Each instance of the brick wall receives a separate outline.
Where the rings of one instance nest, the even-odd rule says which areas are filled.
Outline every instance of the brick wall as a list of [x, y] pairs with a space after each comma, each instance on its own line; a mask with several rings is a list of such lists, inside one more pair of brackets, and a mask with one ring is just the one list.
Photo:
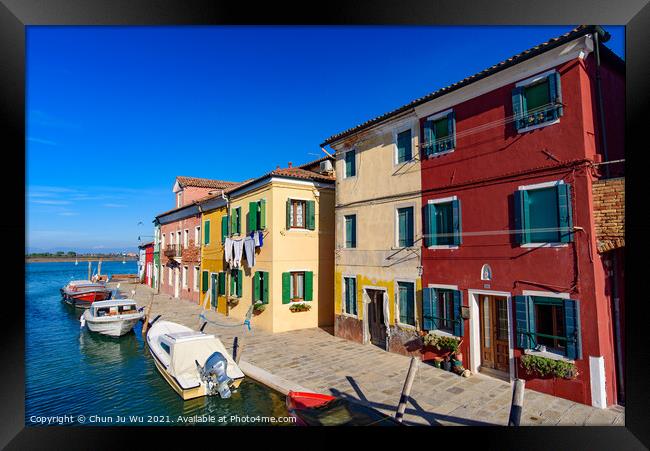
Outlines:
[[617, 178], [600, 180], [593, 183], [594, 221], [595, 219], [597, 245], [599, 254], [617, 248], [624, 247], [625, 243], [625, 238], [624, 231], [625, 225], [624, 221], [625, 215], [625, 178]]

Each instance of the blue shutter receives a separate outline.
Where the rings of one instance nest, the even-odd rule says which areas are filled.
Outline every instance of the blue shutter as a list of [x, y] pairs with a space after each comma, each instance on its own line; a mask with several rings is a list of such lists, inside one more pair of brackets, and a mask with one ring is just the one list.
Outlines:
[[464, 337], [464, 321], [461, 314], [462, 300], [462, 292], [456, 289], [453, 293], [454, 317], [456, 321], [455, 321], [453, 325], [454, 335], [458, 337]]
[[524, 97], [523, 94], [523, 87], [516, 87], [512, 92], [513, 116], [513, 121], [516, 131], [524, 127], [523, 122], [525, 112], [525, 108], [523, 102]]
[[530, 222], [529, 215], [529, 210], [528, 193], [524, 190], [518, 190], [514, 192], [514, 223], [516, 232], [515, 233], [515, 241], [520, 244], [530, 243], [530, 233], [529, 226]]
[[548, 76], [549, 84], [549, 94], [550, 102], [557, 106], [553, 110], [553, 119], [557, 119], [559, 117], [563, 115], [562, 97], [561, 90], [561, 85], [560, 74], [556, 72]]
[[424, 158], [434, 153], [434, 148], [435, 134], [432, 120], [427, 120], [424, 124], [424, 147], [423, 145], [424, 153]]
[[425, 210], [425, 214], [423, 215], [425, 236], [424, 242], [427, 247], [437, 244], [436, 231], [435, 208], [435, 204], [428, 204], [424, 206]]
[[447, 116], [448, 124], [448, 143], [445, 149], [455, 149], [456, 145], [455, 122], [455, 112], [451, 111]]
[[434, 311], [434, 304], [435, 296], [433, 288], [423, 288], [423, 297], [422, 301], [423, 309], [423, 330], [432, 330], [436, 329], [434, 320], [433, 316], [435, 316]]
[[582, 359], [581, 350], [581, 331], [580, 322], [579, 301], [566, 299], [564, 301], [565, 328], [565, 332], [567, 340], [566, 345], [567, 357], [574, 360]]
[[574, 237], [572, 216], [571, 193], [570, 185], [566, 184], [557, 184], [557, 190], [559, 214], [560, 242], [572, 242]]
[[452, 203], [452, 214], [454, 239], [453, 243], [456, 245], [460, 245], [462, 242], [462, 229], [461, 210], [460, 201], [455, 199]]
[[526, 296], [519, 295], [514, 296], [515, 306], [516, 339], [516, 346], [523, 349], [532, 349], [535, 344], [528, 334], [534, 334], [535, 332], [534, 304], [531, 296]]

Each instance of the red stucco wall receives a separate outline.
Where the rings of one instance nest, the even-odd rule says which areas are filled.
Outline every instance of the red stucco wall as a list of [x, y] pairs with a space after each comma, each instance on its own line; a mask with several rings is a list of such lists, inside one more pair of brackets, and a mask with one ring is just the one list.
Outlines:
[[[199, 302], [199, 292], [194, 290], [194, 279], [193, 266], [200, 266], [200, 248], [195, 246], [194, 235], [195, 226], [200, 226], [201, 222], [200, 215], [195, 215], [167, 224], [161, 225], [161, 234], [165, 234], [165, 248], [170, 242], [169, 236], [171, 232], [175, 233], [181, 230], [181, 243], [183, 243], [183, 233], [186, 228], [189, 232], [188, 247], [183, 250], [182, 255], [179, 272], [179, 277], [182, 277], [182, 266], [188, 266], [187, 288], [183, 288], [182, 281], [179, 281], [180, 291], [180, 298], [188, 301]], [[160, 292], [171, 296], [175, 296], [174, 279], [169, 285], [168, 268], [173, 267], [177, 264], [175, 259], [164, 256], [164, 247], [161, 251], [161, 264], [163, 268], [161, 277]], [[177, 243], [176, 236], [173, 243]]]

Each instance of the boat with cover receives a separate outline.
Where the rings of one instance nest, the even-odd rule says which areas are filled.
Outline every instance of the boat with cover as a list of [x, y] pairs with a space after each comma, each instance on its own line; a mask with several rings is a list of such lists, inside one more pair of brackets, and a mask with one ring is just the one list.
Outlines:
[[183, 325], [168, 321], [158, 321], [159, 315], [149, 325], [146, 332], [146, 342], [157, 368], [163, 377], [184, 400], [205, 396], [211, 396], [219, 394], [223, 399], [231, 396], [231, 390], [237, 389], [244, 377], [244, 373], [240, 369], [227, 351], [222, 343], [215, 335], [193, 330]]
[[296, 419], [296, 424], [302, 426], [401, 426], [402, 424], [393, 418], [373, 408], [347, 399], [316, 393], [290, 391], [287, 396], [286, 403], [290, 415]]
[[110, 299], [112, 293], [111, 289], [107, 287], [105, 283], [99, 282], [95, 282], [88, 280], [72, 280], [67, 285], [60, 289], [63, 300], [67, 303], [76, 307], [83, 308], [88, 308], [93, 302]]
[[91, 331], [114, 337], [119, 337], [131, 331], [136, 324], [144, 317], [144, 307], [138, 309], [136, 301], [132, 299], [117, 299], [113, 300], [109, 300], [93, 302], [91, 306], [84, 312], [80, 319], [81, 326], [85, 326]]

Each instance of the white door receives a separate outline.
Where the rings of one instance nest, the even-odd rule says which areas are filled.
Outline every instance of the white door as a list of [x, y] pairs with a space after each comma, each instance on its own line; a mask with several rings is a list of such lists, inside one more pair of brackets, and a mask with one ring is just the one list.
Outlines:
[[180, 294], [180, 272], [178, 267], [177, 267], [174, 270], [175, 277], [174, 294], [175, 292], [174, 297], [178, 298]]

